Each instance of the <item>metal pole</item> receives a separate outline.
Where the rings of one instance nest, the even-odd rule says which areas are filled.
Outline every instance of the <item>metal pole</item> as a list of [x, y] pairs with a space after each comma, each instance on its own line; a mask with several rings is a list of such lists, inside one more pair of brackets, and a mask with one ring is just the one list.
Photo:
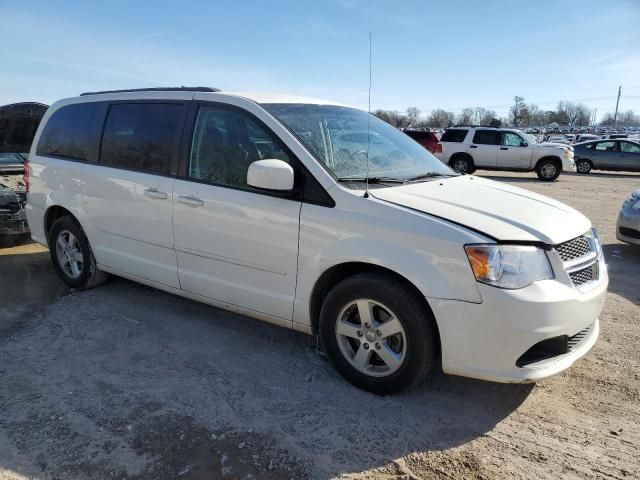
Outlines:
[[621, 95], [621, 86], [619, 86], [619, 89], [617, 99], [615, 112], [614, 117], [614, 126], [616, 125], [617, 121], [618, 110], [620, 97]]

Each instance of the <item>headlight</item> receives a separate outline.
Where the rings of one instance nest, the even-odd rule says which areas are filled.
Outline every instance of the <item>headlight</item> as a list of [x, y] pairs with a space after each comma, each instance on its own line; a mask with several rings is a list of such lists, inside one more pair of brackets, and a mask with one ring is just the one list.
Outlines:
[[534, 246], [504, 245], [490, 244], [492, 245], [468, 245], [464, 247], [477, 281], [496, 287], [508, 289], [517, 289], [526, 287], [535, 281], [554, 278], [551, 268], [544, 250]]

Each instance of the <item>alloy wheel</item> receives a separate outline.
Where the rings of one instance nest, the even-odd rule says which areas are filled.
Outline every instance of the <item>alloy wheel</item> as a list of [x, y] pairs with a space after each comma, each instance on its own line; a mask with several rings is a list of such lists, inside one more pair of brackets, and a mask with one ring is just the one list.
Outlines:
[[74, 279], [79, 278], [82, 273], [84, 262], [84, 260], [81, 248], [77, 238], [68, 230], [62, 230], [58, 235], [56, 242], [56, 254], [59, 265], [66, 275]]
[[405, 359], [407, 346], [405, 331], [400, 321], [390, 309], [384, 305], [371, 299], [357, 299], [349, 303], [340, 311], [335, 327], [335, 333], [340, 351], [349, 364], [360, 372], [370, 376], [381, 377], [391, 375], [401, 367]]

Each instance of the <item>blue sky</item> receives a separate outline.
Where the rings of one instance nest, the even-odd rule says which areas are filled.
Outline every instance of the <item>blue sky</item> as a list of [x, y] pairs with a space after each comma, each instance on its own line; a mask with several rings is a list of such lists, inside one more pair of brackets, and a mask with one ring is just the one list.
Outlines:
[[363, 108], [367, 106], [368, 70], [368, 32], [373, 32], [373, 78], [372, 107], [399, 110], [415, 105], [425, 113], [438, 106], [457, 112], [465, 106], [484, 106], [505, 115], [515, 94], [549, 109], [559, 100], [582, 101], [599, 112], [613, 111], [618, 84], [624, 86], [620, 109], [640, 111], [640, 0], [510, 1], [377, 1], [351, 0], [281, 1], [226, 1], [198, 0], [139, 2], [113, 1], [0, 1], [0, 30], [3, 46], [0, 50], [0, 104], [31, 100], [47, 103], [85, 91], [151, 86], [186, 85], [216, 86], [228, 91], [264, 91], [328, 98]]

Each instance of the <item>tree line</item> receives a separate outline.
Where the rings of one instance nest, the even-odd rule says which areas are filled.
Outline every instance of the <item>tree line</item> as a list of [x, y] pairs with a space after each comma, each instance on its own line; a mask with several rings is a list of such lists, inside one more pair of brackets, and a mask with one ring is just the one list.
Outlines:
[[[586, 104], [567, 101], [560, 101], [554, 110], [544, 110], [534, 103], [526, 103], [524, 97], [516, 96], [507, 117], [499, 117], [495, 111], [479, 107], [471, 107], [463, 108], [458, 114], [442, 109], [435, 109], [423, 116], [421, 110], [416, 107], [410, 107], [403, 112], [379, 109], [373, 112], [377, 117], [398, 128], [446, 128], [455, 125], [475, 125], [499, 127], [504, 126], [523, 127], [521, 128], [545, 126], [554, 123], [565, 126], [588, 126], [593, 124], [592, 110]], [[625, 112], [619, 112], [615, 123], [613, 113], [607, 112], [598, 124], [605, 126], [617, 125], [632, 126], [640, 126], [640, 116], [630, 110]]]

